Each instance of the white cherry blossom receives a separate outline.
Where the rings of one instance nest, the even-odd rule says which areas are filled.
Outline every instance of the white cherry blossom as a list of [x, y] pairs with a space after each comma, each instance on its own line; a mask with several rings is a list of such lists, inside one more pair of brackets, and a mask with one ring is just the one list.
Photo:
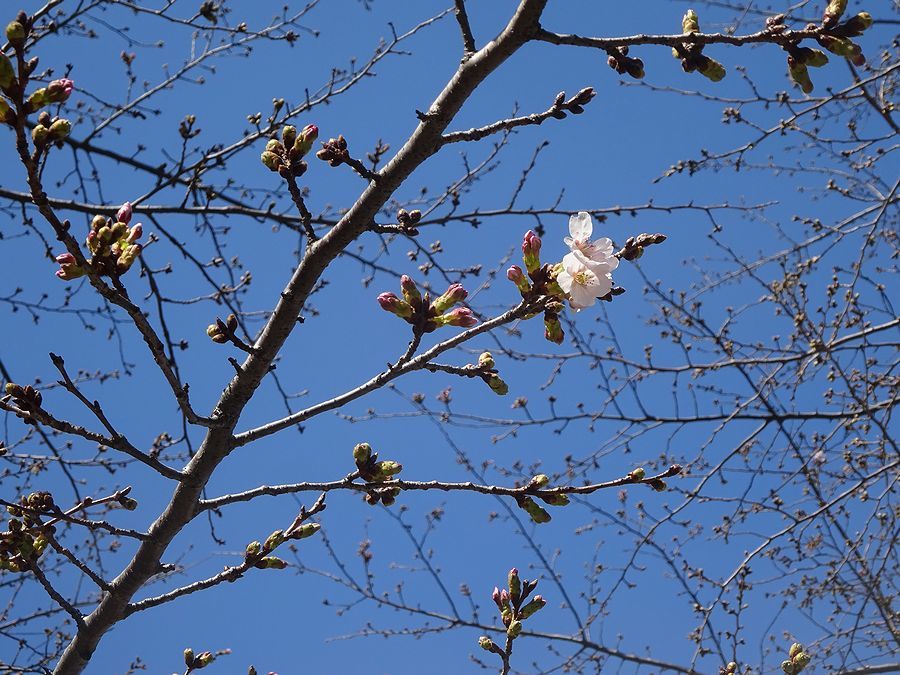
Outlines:
[[590, 265], [585, 257], [578, 252], [571, 252], [564, 257], [562, 263], [563, 269], [559, 273], [556, 280], [560, 287], [569, 297], [571, 307], [577, 311], [593, 305], [597, 298], [605, 296], [612, 288], [612, 279], [609, 273], [601, 271]]
[[569, 224], [570, 236], [563, 238], [566, 244], [573, 253], [583, 258], [585, 264], [595, 270], [598, 275], [608, 274], [617, 268], [619, 262], [614, 253], [612, 241], [608, 238], [600, 238], [594, 241], [590, 240], [593, 229], [592, 216], [587, 212], [582, 211], [570, 217]]

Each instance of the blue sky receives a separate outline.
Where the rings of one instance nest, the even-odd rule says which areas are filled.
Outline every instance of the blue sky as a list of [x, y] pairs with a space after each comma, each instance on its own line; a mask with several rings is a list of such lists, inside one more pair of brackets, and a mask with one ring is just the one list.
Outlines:
[[[654, 182], [669, 166], [704, 149], [723, 151], [751, 139], [747, 129], [721, 123], [723, 105], [624, 83], [595, 51], [533, 43], [504, 65], [468, 102], [451, 129], [483, 125], [512, 113], [546, 110], [558, 91], [593, 86], [598, 94], [583, 115], [522, 129], [502, 151], [502, 163], [464, 194], [462, 208], [503, 209], [539, 143], [549, 139], [516, 204], [523, 208], [552, 206], [562, 190], [561, 208], [588, 209], [637, 204], [778, 204], [756, 212], [718, 211], [725, 238], [748, 256], [783, 245], [771, 227], [801, 211], [836, 220], [847, 207], [830, 197], [816, 205], [824, 180], [726, 169]], [[740, 422], [713, 436], [714, 425], [674, 434], [652, 433], [625, 444], [611, 422], [529, 427], [494, 443], [506, 429], [476, 424], [450, 427], [446, 438], [429, 418], [402, 416], [355, 422], [343, 418], [412, 411], [403, 395], [422, 392], [430, 409], [441, 409], [434, 396], [452, 385], [453, 412], [519, 420], [527, 413], [509, 406], [517, 396], [529, 399], [527, 414], [546, 417], [551, 390], [561, 411], [593, 410], [602, 403], [601, 369], [570, 365], [550, 390], [543, 389], [554, 362], [497, 360], [512, 393], [498, 398], [480, 383], [420, 372], [341, 410], [241, 449], [228, 458], [207, 488], [210, 497], [267, 483], [339, 479], [352, 469], [351, 447], [364, 439], [385, 457], [401, 461], [408, 479], [469, 480], [472, 476], [457, 462], [457, 448], [485, 470], [487, 481], [507, 484], [519, 477], [494, 468], [538, 462], [546, 474], [564, 470], [566, 454], [600, 456], [593, 478], [610, 480], [644, 463], [691, 460], [702, 450], [714, 464], [752, 427]], [[335, 640], [372, 626], [382, 629], [423, 626], [423, 619], [364, 603], [338, 615], [334, 606], [354, 602], [354, 594], [316, 574], [266, 570], [130, 618], [105, 637], [87, 672], [123, 674], [138, 655], [153, 674], [178, 671], [183, 648], [234, 650], [209, 672], [242, 672], [252, 662], [263, 673], [473, 673], [478, 630], [462, 629], [410, 637]], [[357, 580], [365, 578], [356, 549], [370, 539], [377, 590], [392, 591], [402, 580], [407, 601], [441, 613], [469, 611], [460, 584], [470, 587], [482, 619], [492, 618], [489, 593], [515, 564], [529, 577], [538, 574], [549, 608], [531, 620], [533, 629], [570, 634], [578, 628], [534, 551], [500, 501], [483, 495], [404, 494], [390, 511], [368, 507], [355, 494], [333, 494], [320, 521], [332, 545]], [[292, 49], [282, 42], [258, 43], [250, 58], [218, 58], [202, 84], [182, 83], [152, 99], [149, 118], [109, 130], [97, 141], [157, 163], [178, 149], [177, 123], [187, 114], [197, 115], [200, 147], [231, 142], [248, 128], [246, 115], [269, 110], [273, 96], [296, 102], [327, 79], [331, 67], [365, 60], [393, 21], [399, 33], [444, 9], [446, 3], [375, 1], [370, 12], [355, 0], [323, 1], [303, 22], [321, 34], [304, 34]], [[5, 337], [0, 356], [18, 381], [54, 379], [47, 352], [61, 353], [73, 371], [118, 371], [118, 377], [84, 386], [140, 448], [162, 433], [180, 434], [177, 412], [133, 329], [120, 323], [121, 340], [101, 318], [88, 331], [72, 314], [48, 314], [35, 324], [26, 313], [1, 310]], [[346, 257], [335, 262], [305, 324], [297, 328], [278, 362], [277, 374], [299, 407], [329, 398], [373, 375], [405, 349], [408, 328], [374, 303], [379, 291], [398, 291], [396, 278], [372, 271]], [[461, 52], [457, 24], [448, 15], [402, 45], [411, 54], [386, 58], [359, 86], [296, 122], [318, 124], [322, 138], [344, 134], [358, 156], [382, 139], [397, 150], [454, 70]], [[41, 42], [41, 66], [70, 70], [78, 86], [105, 100], [122, 101], [127, 83], [120, 51], [136, 52], [137, 89], [184, 61], [189, 49], [189, 31], [112, 8], [93, 26], [101, 38], [58, 37]], [[589, 634], [600, 643], [681, 663], [690, 662], [694, 646], [685, 638], [697, 618], [662, 560], [649, 551], [631, 589], [618, 592]], [[600, 492], [583, 504], [555, 511], [552, 523], [524, 529], [552, 563], [582, 615], [586, 607], [585, 566], [621, 567], [627, 560], [633, 535], [599, 524], [620, 505], [614, 492]], [[289, 496], [226, 507], [214, 522], [224, 546], [213, 544], [206, 519], [199, 518], [177, 538], [165, 560], [183, 566], [183, 572], [146, 590], [146, 595], [202, 578], [238, 561], [245, 544], [291, 522], [300, 502]], [[707, 238], [713, 225], [703, 212], [688, 211], [614, 215], [594, 229], [620, 243], [637, 232], [664, 232], [670, 239], [641, 260], [641, 271], [667, 288], [686, 290], [725, 263]], [[440, 242], [445, 267], [485, 266], [482, 274], [464, 281], [484, 312], [496, 312], [516, 302], [511, 284], [489, 275], [518, 245], [534, 219], [503, 216], [480, 225], [422, 229], [422, 243]], [[729, 67], [729, 77], [717, 85], [683, 72], [666, 48], [641, 48], [649, 84], [746, 98], [750, 91], [734, 68], [740, 65], [766, 95], [788, 89], [783, 52], [767, 47], [708, 50]], [[296, 236], [249, 220], [223, 219], [225, 251], [254, 275], [244, 302], [248, 310], [270, 309], [295, 263]], [[543, 23], [549, 30], [599, 35], [676, 32], [685, 2], [594, 3], [561, 0], [551, 2]], [[196, 408], [208, 411], [229, 377], [228, 353], [205, 339], [204, 328], [222, 310], [202, 302], [167, 308], [175, 335], [191, 345], [178, 356]], [[579, 314], [577, 328], [605, 349], [612, 329], [624, 354], [641, 356], [643, 345], [659, 342], [636, 268], [625, 263], [614, 276], [629, 292], [617, 301]], [[50, 304], [62, 302], [64, 292], [34, 235], [23, 236], [20, 211], [0, 213], [0, 263], [5, 271], [0, 297], [21, 285], [33, 301], [45, 290]], [[120, 526], [145, 528], [172, 494], [169, 482], [133, 465], [117, 473], [85, 472], [84, 494], [100, 494], [131, 484], [141, 508], [109, 515]], [[48, 168], [48, 192], [55, 197], [118, 204], [152, 187], [146, 177], [100, 161], [103, 189], [77, 195], [68, 152], [60, 152]], [[449, 146], [417, 171], [395, 196], [401, 202], [437, 194], [463, 171], [461, 152], [475, 165], [491, 150], [488, 143]], [[364, 185], [357, 175], [311, 160], [308, 203], [313, 213], [349, 207]], [[761, 634], [788, 630], [815, 640], [818, 628], [781, 613], [770, 628], [779, 601], [758, 601], [744, 620], [749, 642], [738, 653], [743, 663], [758, 659]], [[159, 276], [165, 294], [183, 299], [208, 292], [174, 248], [163, 242], [144, 253], [154, 269], [172, 262], [174, 274]], [[726, 545], [702, 535], [690, 542], [711, 574], [728, 574], [756, 539], [738, 536]], [[238, 154], [226, 174], [238, 184], [275, 190], [278, 180], [258, 162], [259, 147]], [[470, 16], [479, 45], [502, 28], [512, 3], [471, 1]], [[281, 416], [285, 404], [269, 382], [246, 410], [239, 431]], [[185, 217], [159, 221], [205, 260], [215, 255], [208, 236]], [[757, 301], [760, 288], [738, 285], [703, 299], [715, 315]], [[566, 352], [541, 340], [542, 327], [537, 321], [520, 324], [521, 335], [502, 339], [518, 351]], [[451, 598], [446, 599], [425, 570], [403, 525], [420, 538], [437, 509], [439, 519], [423, 545]], [[790, 320], [760, 306], [746, 328], [766, 337], [786, 329]], [[566, 218], [544, 218], [546, 260], [563, 256]], [[661, 513], [676, 497], [634, 490], [622, 508]], [[336, 573], [320, 537], [299, 544], [303, 564]], [[668, 415], [674, 396], [690, 401], [687, 381], [676, 388], [644, 391], [643, 400]], [[228, 17], [257, 27], [283, 4], [259, 0]], [[519, 640], [513, 663], [527, 673], [534, 659], [549, 658], [543, 641]], [[423, 280], [402, 242], [395, 242], [380, 263]], [[809, 159], [776, 137], [754, 157], [763, 163], [771, 152], [786, 165]], [[815, 73], [817, 86], [839, 89], [850, 82], [848, 71], [836, 63]], [[91, 422], [59, 389], [45, 396], [59, 416]], [[70, 500], [62, 475], [52, 469], [32, 478], [28, 489], [51, 489]], [[25, 189], [19, 166], [7, 159], [0, 182], [6, 188]], [[700, 18], [705, 30], [720, 30], [727, 15], [705, 9]], [[22, 433], [18, 420], [6, 417], [1, 432], [7, 442]], [[754, 107], [756, 120], [771, 125], [784, 111]], [[97, 307], [87, 286], [76, 294], [73, 307]], [[717, 522], [721, 513], [712, 508], [688, 515], [705, 524]], [[459, 350], [441, 361], [461, 365], [476, 357]], [[369, 254], [380, 242], [369, 234], [359, 242]], [[13, 151], [10, 131], [0, 130], [0, 147]], [[134, 44], [107, 29], [125, 25]], [[91, 456], [94, 449], [77, 442], [70, 452]], [[659, 356], [680, 357], [673, 348], [658, 344]], [[747, 19], [739, 32], [756, 31], [759, 19]], [[143, 298], [147, 284], [135, 277], [129, 281]], [[91, 126], [83, 119], [72, 134], [80, 138]], [[497, 348], [484, 336], [471, 349]], [[72, 228], [85, 227], [87, 219], [75, 213]], [[18, 602], [45, 602], [35, 591]], [[797, 406], [818, 405], [816, 391]], [[152, 201], [179, 200], [172, 190]], [[0, 659], [14, 646], [0, 641]], [[439, 293], [446, 281], [429, 276]], [[92, 105], [77, 92], [72, 100]]]

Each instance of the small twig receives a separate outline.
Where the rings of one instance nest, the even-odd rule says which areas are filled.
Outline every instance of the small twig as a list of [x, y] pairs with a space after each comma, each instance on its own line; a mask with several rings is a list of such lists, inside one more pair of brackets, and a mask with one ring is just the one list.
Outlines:
[[43, 572], [34, 561], [28, 560], [28, 567], [36, 577], [47, 593], [57, 604], [73, 618], [78, 629], [83, 630], [85, 626], [83, 615], [69, 602], [59, 594], [46, 577]]
[[474, 53], [477, 49], [467, 14], [464, 0], [455, 0], [455, 15], [460, 28], [464, 47], [464, 51], [467, 57]]

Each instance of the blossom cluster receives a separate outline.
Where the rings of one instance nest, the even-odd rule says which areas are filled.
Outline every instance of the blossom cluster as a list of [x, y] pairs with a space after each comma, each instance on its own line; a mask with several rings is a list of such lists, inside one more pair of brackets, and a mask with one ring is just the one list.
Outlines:
[[459, 283], [451, 284], [445, 293], [432, 300], [427, 292], [423, 295], [413, 280], [408, 275], [402, 275], [400, 282], [402, 298], [391, 292], [381, 293], [377, 299], [380, 306], [385, 310], [403, 319], [421, 333], [430, 333], [442, 326], [454, 326], [467, 328], [476, 325], [477, 319], [471, 310], [465, 307], [452, 308], [466, 298], [469, 292]]
[[70, 281], [85, 275], [90, 270], [101, 276], [120, 276], [129, 270], [142, 250], [142, 245], [136, 242], [144, 234], [141, 222], [129, 227], [133, 212], [132, 205], [127, 201], [116, 213], [115, 220], [99, 215], [93, 218], [86, 240], [87, 246], [92, 255], [82, 266], [71, 252], [66, 252], [57, 256], [56, 261], [61, 267], [55, 274], [64, 281]]

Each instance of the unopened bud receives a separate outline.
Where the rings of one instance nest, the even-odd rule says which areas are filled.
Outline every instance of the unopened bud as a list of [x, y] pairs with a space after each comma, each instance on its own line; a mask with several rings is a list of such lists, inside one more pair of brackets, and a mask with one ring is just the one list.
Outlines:
[[507, 278], [515, 284], [519, 291], [523, 294], [527, 293], [530, 289], [530, 284], [523, 270], [517, 265], [512, 265], [507, 271]]
[[520, 619], [526, 619], [541, 609], [546, 605], [546, 602], [541, 595], [536, 595], [532, 600], [520, 609], [519, 614]]
[[493, 357], [490, 352], [484, 352], [479, 356], [478, 363], [478, 367], [486, 369], [493, 369], [495, 366], [495, 362]]
[[634, 481], [640, 481], [644, 479], [646, 474], [645, 473], [645, 469], [642, 467], [638, 467], [629, 473], [629, 478]]
[[530, 229], [524, 236], [522, 245], [523, 259], [526, 269], [529, 273], [533, 272], [540, 267], [540, 261], [539, 256], [541, 245], [541, 239]]
[[276, 530], [268, 537], [263, 545], [264, 550], [268, 551], [272, 551], [283, 543], [285, 539], [284, 532], [281, 530]]
[[5, 33], [9, 43], [15, 47], [19, 47], [24, 44], [27, 34], [25, 26], [19, 20], [14, 20], [7, 25]]
[[509, 385], [496, 374], [491, 374], [487, 382], [489, 388], [495, 393], [502, 396], [508, 394], [509, 390]]
[[293, 146], [296, 140], [297, 136], [297, 130], [295, 126], [287, 125], [283, 127], [281, 136], [284, 146], [289, 148]]
[[402, 275], [400, 281], [402, 294], [405, 301], [414, 307], [421, 299], [421, 294], [414, 281], [408, 275]]
[[460, 307], [451, 311], [436, 318], [435, 321], [440, 325], [447, 325], [467, 328], [475, 326], [478, 322], [478, 320], [470, 309], [464, 307]]
[[829, 0], [823, 15], [823, 26], [826, 28], [830, 28], [837, 24], [843, 14], [846, 10], [848, 4], [847, 0]]
[[41, 125], [38, 125], [33, 128], [31, 133], [33, 141], [36, 147], [42, 147], [47, 144], [50, 134], [49, 129]]
[[321, 525], [317, 523], [306, 523], [297, 528], [291, 536], [292, 539], [296, 539], [298, 540], [307, 538], [312, 536], [321, 529]]
[[283, 163], [282, 159], [276, 154], [268, 150], [261, 153], [261, 161], [270, 171], [277, 172]]
[[133, 214], [133, 207], [130, 202], [126, 201], [122, 205], [118, 210], [116, 214], [116, 219], [118, 222], [122, 222], [126, 224], [129, 224]]
[[555, 314], [545, 314], [544, 324], [545, 326], [545, 331], [544, 336], [546, 340], [556, 344], [562, 344], [564, 337], [563, 331], [558, 316]]
[[455, 283], [450, 285], [446, 292], [432, 302], [432, 308], [436, 314], [442, 314], [452, 307], [456, 304], [463, 301], [467, 297], [468, 293], [460, 283]]
[[538, 474], [531, 479], [529, 483], [529, 487], [536, 488], [540, 488], [544, 487], [549, 484], [550, 480], [549, 476], [545, 474]]
[[413, 313], [411, 306], [406, 302], [397, 297], [394, 293], [388, 292], [383, 292], [376, 298], [381, 308], [402, 318], [410, 318]]
[[698, 60], [698, 71], [703, 75], [713, 82], [719, 82], [726, 76], [726, 69], [720, 62], [705, 56], [701, 55]]
[[507, 635], [510, 639], [514, 639], [519, 636], [522, 630], [522, 622], [518, 620], [513, 620], [510, 624], [507, 630]]
[[[71, 131], [71, 123], [66, 119], [58, 119], [49, 127], [49, 141], [54, 142], [63, 140], [68, 137]], [[35, 127], [36, 130], [39, 127]]]
[[184, 655], [184, 659], [185, 665], [189, 668], [193, 666], [194, 658], [194, 651], [190, 648], [186, 648], [183, 653]]
[[372, 447], [367, 443], [361, 443], [354, 446], [353, 453], [354, 460], [358, 467], [362, 467], [370, 460], [372, 453]]
[[494, 651], [495, 646], [492, 640], [487, 636], [480, 636], [478, 642], [480, 647], [487, 651]]
[[687, 34], [691, 33], [700, 32], [699, 21], [697, 13], [692, 9], [688, 9], [684, 15], [682, 21], [682, 25], [683, 33]]

